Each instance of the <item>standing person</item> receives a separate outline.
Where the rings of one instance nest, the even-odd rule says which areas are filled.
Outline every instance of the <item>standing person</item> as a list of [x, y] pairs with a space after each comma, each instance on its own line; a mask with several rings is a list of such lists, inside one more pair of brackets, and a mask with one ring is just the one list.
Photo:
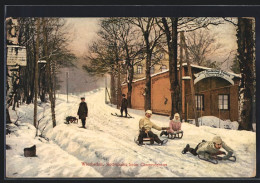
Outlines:
[[123, 96], [121, 104], [121, 108], [120, 113], [121, 111], [121, 116], [123, 116], [123, 111], [125, 111], [125, 116], [126, 118], [128, 113], [127, 110], [128, 102], [126, 98], [126, 95], [124, 94], [122, 94], [122, 98]]
[[180, 117], [178, 113], [175, 113], [174, 116], [173, 120], [171, 116], [169, 124], [169, 130], [165, 131], [162, 131], [160, 135], [160, 136], [164, 135], [168, 136], [166, 135], [170, 134], [179, 133], [177, 132], [181, 131], [181, 126]]
[[13, 100], [13, 106], [12, 110], [15, 110], [15, 106], [17, 103], [17, 107], [19, 107], [19, 101], [18, 103], [19, 97], [18, 91], [19, 89], [19, 76], [14, 83], [13, 88], [14, 95]]
[[152, 138], [159, 144], [163, 145], [164, 141], [161, 141], [156, 134], [154, 134], [151, 130], [151, 128], [153, 128], [160, 131], [163, 130], [170, 129], [166, 127], [160, 127], [151, 122], [150, 119], [152, 115], [152, 111], [151, 110], [147, 110], [145, 113], [145, 117], [141, 118], [139, 122], [139, 128], [140, 132], [138, 138], [139, 145], [142, 145], [143, 143], [143, 138], [147, 137], [151, 137]]
[[225, 144], [224, 140], [223, 142], [220, 136], [216, 136], [211, 140], [213, 141], [206, 141], [204, 140], [198, 144], [195, 148], [194, 150], [192, 147], [191, 149], [189, 144], [188, 143], [181, 153], [186, 154], [186, 152], [189, 152], [194, 155], [194, 156], [199, 155], [203, 158], [207, 159], [211, 159], [221, 154], [226, 154], [225, 152], [221, 151], [220, 150], [222, 146], [223, 148], [229, 153], [222, 158], [224, 160], [225, 160], [229, 159], [232, 155], [233, 154], [233, 150]]
[[81, 103], [79, 105], [78, 113], [76, 114], [80, 117], [78, 118], [81, 119], [82, 123], [82, 127], [80, 128], [85, 128], [85, 125], [86, 117], [88, 117], [88, 110], [87, 103], [85, 101], [85, 97], [81, 97]]

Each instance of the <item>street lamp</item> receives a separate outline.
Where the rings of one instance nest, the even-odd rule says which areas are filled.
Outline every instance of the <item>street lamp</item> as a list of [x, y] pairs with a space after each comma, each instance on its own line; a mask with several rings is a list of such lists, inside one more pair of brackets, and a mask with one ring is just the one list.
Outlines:
[[68, 84], [69, 72], [67, 70], [66, 74], [66, 78], [67, 90], [67, 104], [68, 102], [68, 86], [69, 88]]

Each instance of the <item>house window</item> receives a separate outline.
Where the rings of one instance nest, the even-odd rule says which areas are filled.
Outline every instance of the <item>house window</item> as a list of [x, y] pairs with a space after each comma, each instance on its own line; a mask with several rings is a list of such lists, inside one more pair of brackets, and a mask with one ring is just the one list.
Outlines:
[[204, 95], [195, 95], [196, 107], [197, 110], [204, 110]]
[[154, 74], [155, 70], [154, 66], [151, 66], [150, 73], [150, 74]]
[[220, 110], [228, 110], [229, 108], [229, 104], [228, 106], [229, 102], [229, 95], [219, 95], [218, 99], [219, 107]]
[[167, 66], [166, 65], [162, 65], [161, 67], [161, 71], [163, 71], [167, 70]]
[[137, 67], [137, 74], [141, 74], [142, 72], [142, 67], [143, 66], [139, 65]]

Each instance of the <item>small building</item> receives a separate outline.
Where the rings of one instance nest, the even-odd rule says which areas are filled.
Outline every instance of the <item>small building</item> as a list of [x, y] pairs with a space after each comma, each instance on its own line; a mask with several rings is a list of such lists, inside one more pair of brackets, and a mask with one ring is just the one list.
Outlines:
[[[238, 87], [240, 79], [240, 75], [233, 73], [195, 65], [191, 64], [195, 93], [195, 98], [197, 113], [197, 117], [206, 116], [215, 116], [223, 120], [228, 119], [232, 121], [238, 121]], [[151, 75], [151, 102], [152, 112], [165, 115], [170, 115], [171, 111], [171, 96], [170, 89], [169, 70], [165, 70], [165, 71]], [[187, 64], [183, 63], [182, 72], [178, 68], [178, 76], [182, 75], [182, 91], [181, 95], [182, 117], [184, 119], [194, 119], [194, 113], [192, 109], [190, 78], [188, 71]], [[132, 96], [131, 100], [132, 108], [137, 109], [144, 109], [145, 101], [144, 91], [145, 87], [145, 77], [134, 81], [132, 85]], [[127, 84], [122, 84], [122, 93], [127, 94]]]

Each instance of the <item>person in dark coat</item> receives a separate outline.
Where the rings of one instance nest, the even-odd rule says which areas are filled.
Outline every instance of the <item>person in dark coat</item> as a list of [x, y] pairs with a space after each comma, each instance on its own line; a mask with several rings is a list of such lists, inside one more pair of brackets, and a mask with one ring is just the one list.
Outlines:
[[88, 109], [86, 101], [85, 103], [85, 99], [83, 96], [81, 99], [81, 103], [79, 105], [78, 113], [76, 114], [80, 117], [78, 118], [81, 119], [82, 123], [82, 128], [85, 128], [86, 117], [88, 117]]
[[126, 98], [126, 95], [124, 94], [123, 93], [122, 98], [123, 96], [121, 104], [121, 108], [120, 113], [121, 111], [121, 116], [123, 116], [123, 111], [125, 111], [125, 116], [126, 118], [128, 113], [127, 110], [128, 102]]

